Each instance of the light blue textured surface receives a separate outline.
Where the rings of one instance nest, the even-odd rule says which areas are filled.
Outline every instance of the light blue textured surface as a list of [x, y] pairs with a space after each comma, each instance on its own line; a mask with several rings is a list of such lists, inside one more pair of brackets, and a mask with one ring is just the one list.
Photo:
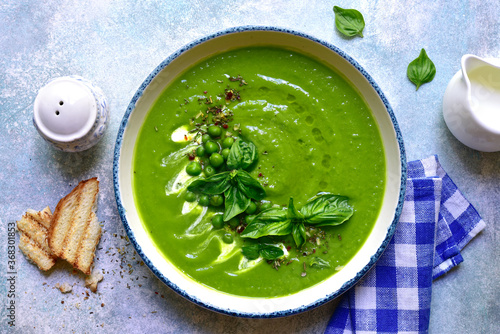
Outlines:
[[[0, 3], [0, 201], [0, 274], [7, 276], [7, 223], [19, 219], [27, 208], [40, 209], [49, 204], [51, 208], [82, 179], [98, 175], [101, 185], [98, 216], [104, 223], [104, 232], [97, 255], [96, 268], [105, 269], [104, 281], [99, 285], [99, 293], [86, 297], [82, 277], [61, 263], [47, 275], [41, 273], [17, 252], [16, 311], [16, 333], [69, 331], [82, 332], [241, 332], [322, 332], [336, 305], [335, 301], [308, 312], [287, 318], [264, 320], [232, 318], [205, 310], [183, 299], [160, 282], [141, 262], [127, 241], [117, 212], [112, 185], [113, 148], [120, 121], [132, 96], [147, 75], [173, 51], [195, 39], [229, 27], [244, 25], [273, 25], [301, 31], [335, 45], [357, 60], [377, 82], [393, 107], [404, 137], [408, 160], [420, 159], [437, 153], [444, 168], [486, 221], [488, 227], [463, 250], [465, 261], [433, 284], [430, 333], [497, 333], [500, 320], [500, 270], [498, 265], [500, 256], [500, 153], [480, 153], [464, 147], [449, 132], [442, 118], [441, 103], [447, 83], [459, 68], [460, 57], [466, 53], [500, 58], [500, 4], [497, 0], [478, 1], [414, 1], [410, 3], [394, 1], [244, 1], [115, 1], [8, 1]], [[39, 88], [52, 77], [77, 74], [89, 79], [102, 89], [110, 101], [111, 115], [109, 127], [100, 143], [89, 151], [71, 154], [56, 151], [41, 139], [31, 123], [33, 102]], [[333, 5], [361, 10], [367, 22], [363, 38], [344, 39], [334, 28]], [[406, 65], [417, 56], [423, 46], [438, 68], [434, 81], [421, 87], [417, 93], [406, 77]], [[6, 308], [8, 286], [2, 283], [1, 288], [0, 332], [7, 330]], [[55, 283], [74, 283], [73, 293], [64, 295], [54, 288]]]

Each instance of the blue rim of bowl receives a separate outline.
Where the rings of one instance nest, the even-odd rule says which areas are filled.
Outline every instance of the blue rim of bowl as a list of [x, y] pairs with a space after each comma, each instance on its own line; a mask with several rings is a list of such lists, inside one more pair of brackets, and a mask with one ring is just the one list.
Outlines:
[[[293, 315], [313, 309], [339, 296], [348, 290], [365, 275], [378, 260], [393, 237], [402, 210], [406, 186], [406, 155], [402, 135], [390, 104], [380, 88], [360, 64], [340, 49], [333, 45], [304, 33], [289, 29], [271, 26], [240, 26], [226, 29], [198, 39], [184, 46], [173, 53], [154, 69], [141, 85], [131, 100], [123, 117], [117, 136], [114, 153], [113, 170], [113, 181], [116, 201], [120, 217], [130, 241], [149, 269], [164, 283], [180, 295], [189, 300], [203, 307], [216, 312], [238, 317], [253, 318], [273, 318]], [[310, 304], [293, 309], [266, 313], [250, 313], [218, 308], [209, 303], [189, 294], [172, 282], [160, 272], [143, 252], [135, 237], [127, 220], [121, 198], [119, 186], [119, 163], [120, 153], [124, 132], [127, 126], [130, 115], [135, 107], [136, 103], [152, 80], [169, 64], [183, 53], [204, 42], [225, 35], [250, 31], [265, 31], [285, 33], [308, 39], [324, 46], [331, 50], [346, 60], [362, 74], [376, 92], [383, 103], [391, 119], [398, 143], [400, 152], [401, 172], [401, 184], [398, 203], [393, 220], [387, 231], [386, 237], [377, 251], [370, 259], [369, 263], [350, 280], [344, 283], [340, 289]]]

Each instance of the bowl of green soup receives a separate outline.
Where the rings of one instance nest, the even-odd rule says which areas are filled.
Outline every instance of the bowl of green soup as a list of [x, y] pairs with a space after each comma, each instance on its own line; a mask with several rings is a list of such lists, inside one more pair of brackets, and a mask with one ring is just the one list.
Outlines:
[[296, 31], [271, 27], [236, 27], [196, 40], [165, 59], [147, 78], [133, 97], [123, 118], [116, 142], [114, 161], [114, 186], [119, 213], [130, 240], [143, 260], [158, 278], [179, 294], [205, 308], [230, 315], [255, 318], [285, 316], [308, 310], [331, 300], [351, 288], [377, 261], [392, 237], [401, 211], [405, 189], [406, 165], [402, 136], [389, 103], [373, 79], [357, 62], [333, 45]]

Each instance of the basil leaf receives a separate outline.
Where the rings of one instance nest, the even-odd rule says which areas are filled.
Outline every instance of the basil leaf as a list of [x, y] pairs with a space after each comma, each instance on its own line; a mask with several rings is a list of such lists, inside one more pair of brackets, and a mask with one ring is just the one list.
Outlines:
[[254, 163], [257, 159], [257, 153], [255, 145], [251, 142], [245, 142], [238, 138], [231, 147], [228, 157], [227, 161], [227, 165], [229, 169], [245, 169]]
[[241, 163], [243, 155], [243, 153], [239, 144], [238, 144], [240, 140], [238, 137], [231, 147], [230, 152], [228, 156], [226, 164], [229, 169], [237, 169], [241, 167]]
[[278, 236], [287, 235], [291, 233], [292, 229], [292, 224], [290, 220], [284, 220], [286, 221], [281, 221], [268, 224], [267, 224], [262, 228], [260, 230], [261, 236]]
[[254, 239], [266, 236], [278, 236], [287, 235], [292, 232], [292, 221], [288, 220], [279, 221], [268, 223], [256, 219], [251, 223], [250, 223], [240, 235], [241, 237], [250, 238]]
[[407, 76], [411, 82], [416, 85], [416, 90], [418, 90], [421, 85], [432, 81], [436, 73], [436, 69], [434, 64], [427, 55], [425, 49], [422, 48], [419, 57], [414, 60], [408, 65], [407, 72]]
[[287, 211], [282, 209], [283, 208], [270, 208], [265, 210], [254, 216], [253, 221], [270, 222], [274, 222], [287, 220]]
[[331, 267], [330, 263], [327, 261], [319, 257], [315, 257], [310, 260], [309, 264], [311, 267], [315, 267], [320, 269], [329, 268]]
[[286, 235], [291, 233], [291, 221], [287, 219], [287, 211], [280, 208], [271, 208], [261, 212], [249, 219], [249, 223], [245, 229], [240, 235], [243, 237], [253, 238], [257, 238], [269, 235]]
[[240, 147], [243, 154], [243, 155], [241, 163], [241, 167], [242, 169], [246, 169], [254, 163], [257, 159], [257, 153], [255, 145], [251, 142], [246, 143], [248, 142], [239, 141], [238, 143]]
[[261, 245], [260, 255], [266, 260], [275, 260], [283, 256], [284, 254], [283, 250], [281, 248], [271, 245], [263, 244], [265, 245]]
[[258, 220], [254, 218], [246, 227], [240, 235], [241, 237], [254, 238], [258, 238], [262, 236], [261, 234], [260, 236], [260, 230], [265, 227], [268, 223]]
[[275, 260], [285, 255], [282, 249], [273, 245], [257, 243], [258, 244], [254, 244], [242, 247], [242, 252], [245, 257], [249, 260], [254, 260], [262, 256], [266, 260]]
[[244, 256], [249, 260], [254, 260], [260, 257], [260, 245], [258, 244], [252, 244], [254, 245], [244, 246], [241, 249]]
[[341, 224], [353, 215], [353, 208], [348, 203], [348, 197], [329, 194], [323, 194], [312, 200], [307, 203], [301, 208], [300, 212], [304, 215], [304, 219], [306, 223], [320, 227], [323, 226], [332, 226]]
[[223, 221], [228, 221], [232, 218], [246, 210], [250, 204], [251, 200], [236, 187], [231, 185], [224, 193], [225, 197], [225, 211], [223, 217]]
[[294, 223], [292, 229], [292, 236], [297, 246], [300, 247], [305, 243], [306, 237], [305, 228], [303, 223]]
[[333, 10], [335, 14], [335, 23], [337, 28], [340, 32], [346, 36], [351, 37], [357, 35], [363, 37], [362, 32], [365, 26], [363, 15], [358, 11], [354, 9], [344, 9], [334, 5]]
[[190, 191], [198, 191], [205, 194], [221, 194], [225, 192], [230, 186], [230, 176], [229, 172], [223, 172], [218, 174], [213, 175], [208, 178], [204, 179], [198, 179], [192, 182], [187, 188]]
[[302, 219], [303, 217], [303, 216], [295, 207], [293, 203], [293, 198], [291, 197], [289, 201], [288, 209], [287, 211], [287, 215], [288, 219]]
[[336, 197], [336, 195], [327, 194], [323, 194], [311, 200], [304, 205], [300, 210], [300, 211], [304, 216], [306, 218], [314, 215], [314, 213], [320, 212], [325, 210], [325, 209], [329, 204], [329, 199], [334, 200]]
[[265, 189], [261, 186], [260, 182], [255, 179], [247, 172], [242, 170], [237, 170], [237, 176], [238, 186], [240, 190], [248, 197], [258, 201], [264, 199], [266, 195]]

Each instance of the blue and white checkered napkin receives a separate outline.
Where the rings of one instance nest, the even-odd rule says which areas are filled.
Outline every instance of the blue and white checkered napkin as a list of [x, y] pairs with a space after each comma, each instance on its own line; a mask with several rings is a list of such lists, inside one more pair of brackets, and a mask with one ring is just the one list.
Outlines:
[[485, 227], [485, 223], [474, 208], [464, 197], [450, 178], [442, 168], [436, 155], [425, 159], [408, 163], [408, 176], [405, 200], [401, 216], [393, 238], [384, 253], [376, 264], [356, 286], [344, 294], [327, 327], [326, 333], [426, 333], [429, 325], [432, 280], [442, 275], [464, 260], [459, 252], [473, 237]]

